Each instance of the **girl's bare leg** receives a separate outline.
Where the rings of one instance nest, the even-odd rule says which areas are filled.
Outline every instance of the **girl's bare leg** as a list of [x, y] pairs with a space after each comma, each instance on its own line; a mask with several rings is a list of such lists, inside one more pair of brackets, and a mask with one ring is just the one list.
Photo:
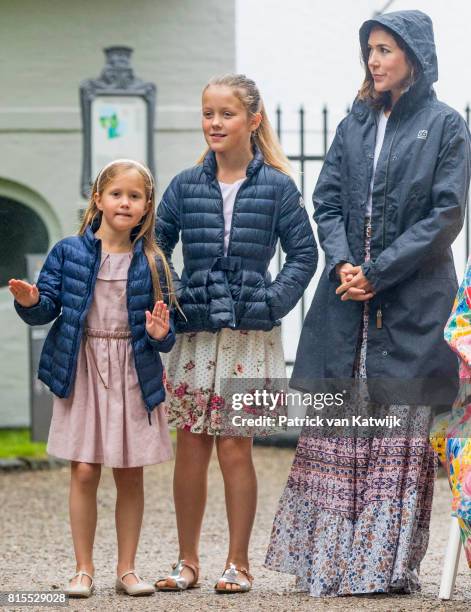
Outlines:
[[[101, 464], [96, 464], [71, 461], [71, 476], [69, 500], [69, 510], [72, 535], [76, 560], [76, 572], [82, 570], [94, 576], [93, 556], [93, 548], [97, 519], [97, 490], [101, 473]], [[89, 587], [91, 583], [89, 577], [83, 576], [81, 583]], [[78, 582], [78, 578], [73, 578], [72, 583]]]
[[[256, 512], [257, 492], [257, 480], [252, 458], [252, 438], [219, 437], [216, 442], [218, 458], [224, 480], [227, 516], [229, 528], [229, 548], [227, 561], [235, 564], [239, 567], [249, 568], [248, 550], [250, 537]], [[229, 584], [225, 587], [223, 583], [219, 583], [220, 587], [234, 590], [241, 590], [237, 584]], [[247, 579], [243, 574], [239, 574], [240, 579]]]
[[[113, 474], [117, 490], [117, 497], [115, 511], [115, 517], [118, 546], [118, 555], [117, 574], [120, 578], [124, 572], [135, 569], [135, 561], [144, 511], [144, 500], [143, 467], [134, 468], [113, 468]], [[138, 582], [134, 575], [129, 574], [122, 580], [128, 584], [133, 584]]]
[[[174, 480], [174, 499], [176, 514], [179, 544], [179, 558], [199, 566], [199, 557], [198, 552], [201, 529], [207, 495], [207, 472], [213, 446], [213, 436], [205, 434], [195, 434], [178, 428]], [[190, 568], [184, 568], [181, 575], [189, 582], [194, 581], [194, 575]], [[162, 587], [166, 586], [175, 587], [175, 582], [170, 579], [157, 582], [157, 586]]]

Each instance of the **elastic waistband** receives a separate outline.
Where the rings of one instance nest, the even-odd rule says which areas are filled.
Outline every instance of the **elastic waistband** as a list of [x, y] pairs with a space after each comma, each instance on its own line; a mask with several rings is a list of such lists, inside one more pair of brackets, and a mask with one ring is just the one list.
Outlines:
[[85, 328], [84, 334], [89, 337], [105, 338], [124, 339], [131, 338], [131, 332], [126, 330], [116, 330], [112, 331], [108, 330], [102, 330], [90, 328]]

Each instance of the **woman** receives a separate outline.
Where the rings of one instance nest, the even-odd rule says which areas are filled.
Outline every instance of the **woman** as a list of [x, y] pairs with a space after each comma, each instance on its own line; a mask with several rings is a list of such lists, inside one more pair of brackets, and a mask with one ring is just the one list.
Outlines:
[[437, 401], [433, 380], [440, 380], [438, 403], [451, 403], [457, 388], [457, 360], [443, 340], [443, 330], [458, 286], [450, 246], [462, 227], [470, 173], [469, 131], [458, 113], [437, 100], [432, 84], [437, 80], [437, 64], [431, 19], [420, 11], [402, 11], [382, 15], [364, 23], [359, 32], [366, 77], [349, 115], [340, 123], [314, 192], [315, 218], [327, 262], [302, 332], [292, 379], [292, 387], [307, 391], [319, 390], [316, 379], [359, 378], [359, 398], [343, 406], [348, 415], [367, 410], [372, 414], [388, 408], [401, 416], [404, 427], [400, 435], [370, 437], [343, 436], [315, 439], [305, 430], [299, 441], [291, 473], [276, 516], [266, 562], [267, 567], [296, 574], [299, 586], [315, 596], [401, 591], [406, 593], [418, 588], [418, 568], [426, 550], [435, 465], [427, 437], [430, 416], [428, 406]]

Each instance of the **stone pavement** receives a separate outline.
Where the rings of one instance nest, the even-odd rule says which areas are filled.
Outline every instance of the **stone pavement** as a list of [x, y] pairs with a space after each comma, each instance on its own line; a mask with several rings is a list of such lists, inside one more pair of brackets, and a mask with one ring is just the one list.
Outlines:
[[[254, 589], [250, 594], [221, 596], [213, 594], [212, 585], [222, 572], [226, 549], [224, 497], [221, 477], [215, 460], [211, 464], [208, 506], [203, 529], [201, 548], [202, 589], [183, 593], [160, 593], [150, 598], [132, 599], [114, 592], [114, 568], [116, 560], [116, 549], [114, 525], [114, 501], [115, 493], [111, 470], [104, 469], [99, 493], [99, 521], [97, 530], [95, 559], [97, 592], [90, 600], [71, 600], [68, 610], [131, 611], [135, 610], [198, 611], [242, 610], [246, 612], [257, 611], [345, 610], [349, 609], [374, 611], [471, 610], [471, 575], [462, 556], [454, 601], [442, 603], [437, 598], [443, 554], [448, 531], [450, 496], [446, 479], [440, 478], [436, 484], [430, 543], [421, 571], [422, 593], [409, 596], [371, 596], [315, 599], [294, 590], [294, 577], [265, 570], [262, 565], [277, 501], [285, 483], [293, 455], [293, 449], [255, 448], [255, 458], [259, 480], [259, 502], [251, 549], [251, 570], [255, 577]], [[2, 510], [2, 526], [0, 532], [1, 590], [49, 590], [60, 587], [74, 572], [74, 559], [68, 523], [68, 467], [49, 471], [0, 474], [0, 506]], [[136, 569], [146, 578], [151, 579], [168, 570], [177, 553], [175, 525], [171, 492], [173, 461], [162, 465], [146, 468], [146, 510]]]

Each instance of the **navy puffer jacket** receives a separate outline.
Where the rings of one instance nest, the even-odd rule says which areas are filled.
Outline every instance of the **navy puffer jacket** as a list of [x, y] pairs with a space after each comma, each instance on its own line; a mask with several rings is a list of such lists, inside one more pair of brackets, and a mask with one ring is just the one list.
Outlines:
[[[310, 223], [299, 191], [291, 178], [264, 162], [261, 152], [257, 150], [246, 171], [246, 179], [239, 188], [234, 205], [228, 252], [224, 257], [224, 227], [223, 200], [216, 174], [217, 168], [214, 152], [208, 152], [203, 163], [182, 172], [175, 177], [165, 192], [158, 208], [156, 230], [157, 240], [169, 261], [181, 233], [184, 263], [181, 279], [174, 275], [180, 305], [186, 317], [177, 316], [176, 325], [177, 331], [214, 331], [225, 327], [250, 330], [269, 330], [292, 309], [301, 297], [315, 271], [317, 260], [317, 249]], [[268, 270], [269, 263], [274, 254], [279, 237], [286, 256], [285, 265], [272, 283]]]
[[[96, 279], [101, 259], [101, 240], [95, 238], [94, 234], [99, 223], [87, 229], [84, 235], [67, 237], [56, 244], [49, 254], [41, 271], [37, 284], [41, 301], [35, 306], [26, 309], [15, 301], [16, 311], [25, 322], [31, 325], [42, 325], [56, 319], [45, 341], [40, 359], [38, 377], [59, 397], [68, 397], [73, 387], [79, 349], [87, 314], [92, 302]], [[168, 336], [159, 342], [148, 336], [145, 326], [145, 309], [152, 309], [153, 304], [152, 281], [141, 239], [134, 245], [134, 251], [128, 274], [127, 292], [128, 317], [135, 364], [143, 399], [149, 413], [165, 399], [165, 393], [162, 381], [163, 370], [159, 352], [169, 352], [175, 341], [172, 322]], [[161, 272], [162, 284], [164, 278]]]

